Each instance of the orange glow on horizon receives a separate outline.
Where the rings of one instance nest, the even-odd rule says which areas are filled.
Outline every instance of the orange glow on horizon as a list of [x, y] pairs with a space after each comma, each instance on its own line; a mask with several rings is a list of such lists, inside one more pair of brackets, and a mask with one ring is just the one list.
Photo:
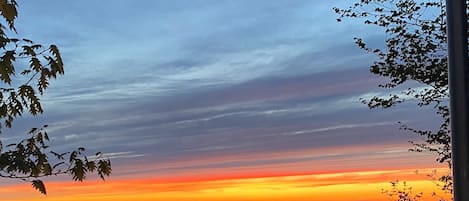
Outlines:
[[[396, 180], [407, 181], [408, 185], [414, 187], [415, 192], [424, 192], [429, 196], [433, 190], [444, 197], [450, 196], [439, 191], [434, 182], [425, 176], [435, 169], [421, 169], [418, 174], [412, 168], [402, 170], [366, 171], [319, 174], [311, 174], [283, 176], [257, 177], [230, 179], [223, 179], [209, 178], [196, 180], [189, 178], [185, 181], [181, 178], [173, 179], [169, 178], [161, 179], [154, 178], [148, 179], [133, 179], [111, 180], [105, 182], [89, 181], [83, 183], [63, 182], [47, 182], [48, 197], [41, 196], [28, 185], [24, 184], [1, 187], [2, 200], [13, 201], [38, 200], [56, 201], [60, 200], [79, 201], [104, 201], [108, 200], [119, 201], [131, 200], [148, 201], [160, 200], [165, 201], [235, 201], [239, 200], [254, 201], [306, 201], [319, 199], [325, 201], [345, 200], [352, 201], [370, 201], [389, 200], [389, 198], [382, 194], [381, 189], [391, 189], [390, 181]], [[445, 168], [439, 168], [438, 173], [446, 172]], [[436, 197], [427, 199], [424, 200], [437, 200]]]

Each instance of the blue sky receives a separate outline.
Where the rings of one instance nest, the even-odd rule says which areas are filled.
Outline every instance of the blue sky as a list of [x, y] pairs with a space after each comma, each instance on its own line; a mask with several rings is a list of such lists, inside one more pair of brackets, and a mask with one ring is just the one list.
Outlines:
[[[66, 75], [54, 81], [42, 99], [46, 111], [40, 119], [26, 117], [18, 127], [25, 128], [49, 123], [54, 146], [64, 150], [83, 145], [93, 151], [106, 151], [113, 159], [117, 177], [151, 172], [155, 174], [176, 174], [187, 170], [235, 168], [252, 168], [266, 166], [277, 168], [301, 163], [323, 163], [322, 167], [295, 166], [299, 169], [337, 168], [341, 166], [372, 166], [380, 163], [397, 166], [413, 163], [429, 163], [428, 156], [407, 153], [407, 141], [416, 137], [398, 130], [397, 120], [424, 128], [435, 121], [428, 111], [415, 112], [414, 105], [410, 104], [390, 110], [369, 110], [358, 98], [383, 93], [376, 85], [383, 80], [370, 74], [367, 68], [375, 58], [358, 49], [353, 42], [353, 36], [362, 36], [378, 46], [384, 39], [379, 30], [351, 21], [336, 23], [332, 7], [345, 5], [336, 1], [282, 0], [234, 1], [149, 1], [104, 0], [100, 1], [37, 1], [20, 4], [17, 28], [21, 35], [43, 44], [57, 44], [64, 56]], [[395, 158], [400, 153], [401, 164], [391, 163], [388, 159]], [[359, 160], [369, 158], [353, 165], [346, 160]], [[280, 157], [265, 157], [276, 152]], [[137, 165], [148, 162], [150, 167]], [[287, 154], [298, 151], [305, 154]], [[258, 158], [245, 158], [257, 154]], [[372, 147], [363, 150], [356, 147]], [[203, 158], [214, 158], [207, 162]]]

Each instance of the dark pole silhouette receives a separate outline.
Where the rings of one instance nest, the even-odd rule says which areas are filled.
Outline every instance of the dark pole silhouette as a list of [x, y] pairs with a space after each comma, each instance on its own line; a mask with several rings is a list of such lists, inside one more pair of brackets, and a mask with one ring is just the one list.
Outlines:
[[466, 8], [466, 0], [446, 0], [447, 12], [448, 53], [449, 71], [450, 103], [452, 139], [453, 187], [454, 201], [469, 201], [469, 117], [469, 86], [468, 51], [467, 17]]

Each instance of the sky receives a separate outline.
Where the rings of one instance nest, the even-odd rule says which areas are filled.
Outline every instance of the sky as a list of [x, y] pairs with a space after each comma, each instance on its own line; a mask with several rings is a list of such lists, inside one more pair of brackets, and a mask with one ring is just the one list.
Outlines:
[[48, 123], [52, 148], [64, 151], [83, 146], [91, 153], [102, 151], [112, 160], [113, 175], [104, 182], [93, 176], [83, 183], [72, 182], [70, 177], [47, 178], [48, 196], [42, 196], [22, 181], [3, 181], [0, 190], [7, 200], [113, 200], [250, 200], [254, 201], [273, 200], [305, 201], [310, 200], [386, 200], [380, 189], [390, 188], [389, 181], [405, 179], [427, 191], [435, 185], [424, 176], [435, 169], [444, 170], [429, 153], [409, 153], [409, 140], [421, 140], [418, 136], [399, 130], [399, 121], [418, 128], [432, 128], [438, 121], [431, 110], [419, 109], [411, 103], [390, 109], [368, 109], [359, 99], [390, 93], [377, 87], [384, 79], [370, 74], [368, 68], [375, 58], [356, 47], [352, 38], [359, 35], [377, 47], [381, 47], [385, 37], [382, 30], [351, 20], [337, 24], [333, 7], [346, 7], [351, 1], [220, 0], [142, 0], [138, 1], [120, 0], [83, 1], [39, 0], [19, 3], [19, 15], [16, 24], [19, 35], [43, 44], [57, 44], [62, 54], [65, 65], [65, 75], [53, 81], [41, 100], [45, 111], [40, 117], [25, 117], [17, 121], [13, 128], [1, 135], [8, 141], [20, 138], [19, 132]]

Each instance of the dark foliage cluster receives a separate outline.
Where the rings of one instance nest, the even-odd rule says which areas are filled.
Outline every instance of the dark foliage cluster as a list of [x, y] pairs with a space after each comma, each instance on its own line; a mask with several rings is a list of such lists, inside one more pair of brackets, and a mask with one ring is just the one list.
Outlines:
[[420, 193], [415, 193], [412, 187], [410, 186], [405, 182], [395, 181], [391, 181], [393, 182], [390, 182], [392, 187], [388, 190], [383, 189], [381, 193], [387, 196], [392, 200], [401, 201], [420, 201], [423, 196], [423, 193], [419, 192]]
[[[346, 8], [333, 8], [339, 16], [337, 20], [341, 21], [347, 18], [361, 19], [365, 24], [377, 26], [386, 33], [385, 48], [372, 48], [363, 38], [354, 38], [358, 47], [377, 56], [377, 60], [371, 65], [370, 72], [388, 79], [387, 83], [378, 86], [390, 92], [388, 96], [376, 96], [370, 99], [362, 100], [370, 108], [388, 108], [403, 102], [414, 102], [420, 107], [430, 107], [434, 108], [436, 115], [441, 118], [441, 124], [434, 130], [417, 129], [403, 124], [401, 128], [412, 132], [424, 137], [423, 142], [410, 142], [415, 146], [410, 150], [419, 152], [428, 151], [437, 154], [437, 162], [445, 163], [451, 168], [451, 154], [450, 121], [448, 101], [449, 96], [448, 81], [448, 71], [446, 31], [446, 9], [444, 0], [426, 0], [422, 1], [412, 0], [360, 0]], [[451, 175], [440, 177], [441, 181], [446, 182], [445, 188], [451, 190]]]
[[[6, 34], [17, 34], [14, 23], [17, 16], [17, 2], [13, 0], [0, 0], [0, 14], [7, 27], [0, 23], [0, 84], [0, 134], [2, 127], [11, 127], [14, 120], [26, 112], [32, 115], [40, 115], [43, 111], [39, 97], [48, 88], [50, 80], [64, 74], [64, 65], [58, 48], [54, 45], [44, 46], [27, 39], [10, 37]], [[33, 187], [46, 195], [46, 188], [40, 178], [60, 174], [70, 174], [75, 181], [84, 181], [88, 172], [95, 172], [103, 179], [111, 173], [110, 159], [105, 159], [100, 152], [91, 157], [87, 157], [84, 148], [62, 153], [54, 152], [47, 144], [50, 139], [46, 130], [47, 125], [40, 128], [33, 128], [27, 133], [27, 137], [21, 141], [4, 146], [0, 139], [0, 177], [24, 180], [31, 183]], [[25, 61], [28, 65], [23, 65], [19, 60]]]

